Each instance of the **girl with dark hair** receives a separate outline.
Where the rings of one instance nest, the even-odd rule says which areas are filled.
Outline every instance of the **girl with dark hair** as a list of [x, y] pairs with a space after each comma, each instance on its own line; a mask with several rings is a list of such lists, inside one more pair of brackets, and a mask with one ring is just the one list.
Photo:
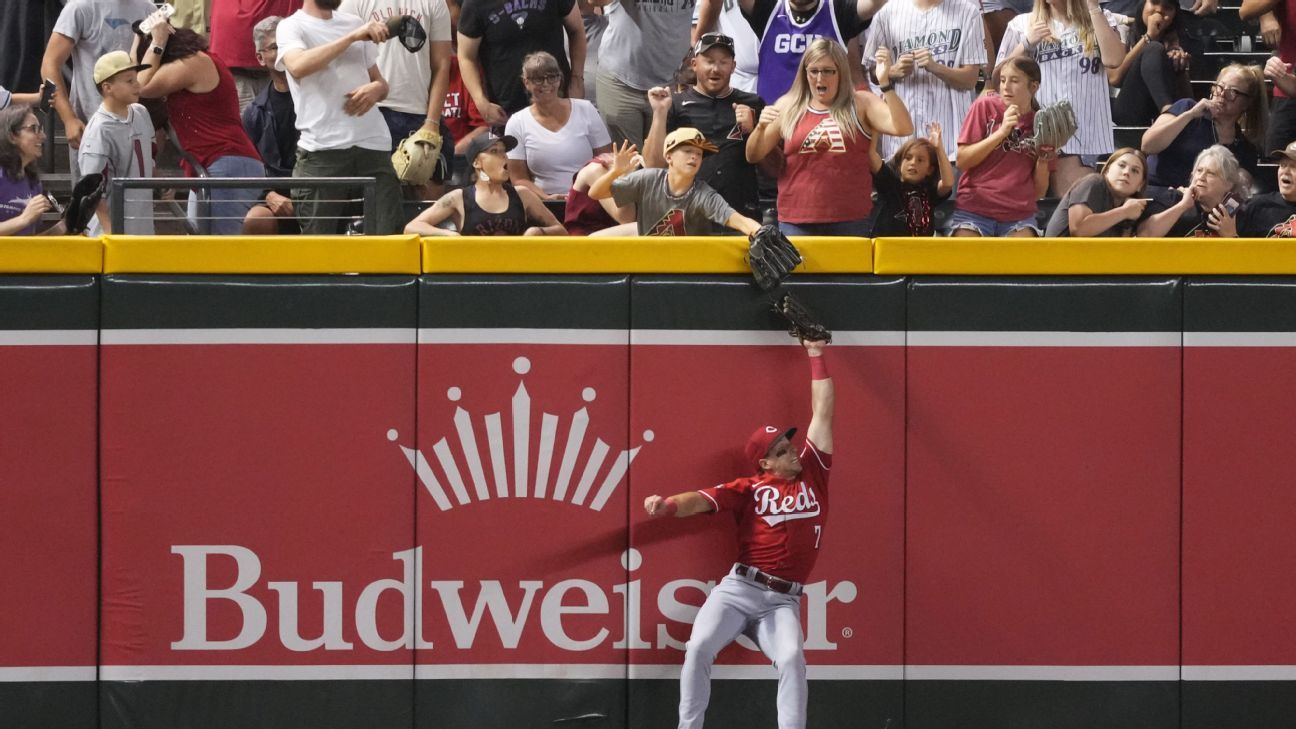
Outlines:
[[[29, 106], [15, 105], [0, 111], [0, 236], [35, 235], [41, 216], [54, 206], [45, 194], [39, 176], [36, 162], [40, 158], [46, 136], [39, 121]], [[61, 221], [40, 234], [61, 234], [66, 229]]]
[[1140, 11], [1134, 19], [1130, 45], [1123, 61], [1117, 68], [1108, 71], [1108, 79], [1111, 86], [1119, 87], [1120, 91], [1112, 106], [1113, 121], [1118, 125], [1147, 126], [1177, 99], [1193, 96], [1188, 73], [1191, 55], [1181, 43], [1185, 38], [1178, 0], [1144, 0]]
[[[263, 177], [265, 172], [260, 156], [244, 130], [239, 113], [237, 88], [232, 74], [220, 59], [208, 53], [206, 39], [189, 29], [176, 29], [163, 21], [154, 26], [150, 38], [136, 33], [135, 57], [148, 67], [139, 72], [142, 98], [165, 98], [170, 123], [182, 147], [204, 167], [210, 177]], [[210, 193], [211, 233], [220, 235], [239, 234], [247, 211], [259, 200], [261, 189], [212, 189]], [[196, 224], [199, 212], [196, 193], [190, 195], [189, 218]], [[186, 161], [181, 165], [190, 176], [198, 174]]]
[[1126, 237], [1134, 235], [1137, 224], [1147, 215], [1148, 198], [1140, 197], [1146, 187], [1146, 159], [1141, 151], [1127, 147], [1115, 151], [1104, 164], [1100, 172], [1083, 177], [1062, 198], [1047, 226], [1045, 236], [1050, 237]]
[[954, 185], [954, 173], [943, 146], [941, 125], [932, 121], [928, 126], [928, 137], [917, 137], [904, 142], [897, 150], [890, 162], [884, 163], [875, 145], [870, 150], [873, 185], [877, 198], [873, 213], [872, 236], [922, 237], [934, 235], [934, 225], [932, 212], [936, 205], [948, 197]]

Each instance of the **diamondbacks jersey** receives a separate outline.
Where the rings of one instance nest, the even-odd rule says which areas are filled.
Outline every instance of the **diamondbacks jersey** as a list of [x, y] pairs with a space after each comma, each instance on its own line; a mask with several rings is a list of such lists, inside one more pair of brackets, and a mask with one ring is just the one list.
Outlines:
[[[1092, 155], [1108, 154], [1114, 150], [1110, 89], [1104, 67], [1096, 45], [1090, 53], [1086, 54], [1076, 28], [1066, 25], [1060, 21], [1050, 21], [1050, 29], [1056, 41], [1041, 42], [1036, 48], [1035, 57], [1041, 68], [1042, 82], [1036, 97], [1042, 107], [1063, 100], [1069, 101], [1075, 113], [1078, 129], [1075, 136], [1060, 152], [1067, 154]], [[1007, 27], [996, 64], [1006, 60], [1009, 53], [1025, 40], [1032, 14], [1022, 14], [1012, 19]], [[1104, 9], [1104, 17], [1113, 28], [1119, 25], [1118, 16]]]
[[[944, 0], [934, 8], [920, 9], [910, 0], [893, 0], [885, 5], [874, 18], [864, 46], [863, 59], [871, 69], [878, 47], [889, 47], [892, 59], [924, 47], [932, 53], [934, 61], [950, 68], [987, 63], [980, 7], [967, 0]], [[964, 115], [976, 97], [975, 89], [959, 90], [948, 85], [930, 71], [915, 67], [910, 76], [896, 81], [895, 87], [911, 116], [916, 136], [926, 136], [929, 122], [941, 124], [946, 155], [952, 160], [957, 154], [955, 131], [961, 126]], [[907, 138], [882, 136], [878, 151], [884, 159], [889, 159]]]
[[818, 37], [832, 38], [843, 45], [850, 39], [843, 37], [837, 21], [832, 2], [822, 0], [816, 12], [804, 23], [797, 23], [792, 17], [785, 0], [778, 1], [761, 35], [758, 48], [759, 66], [759, 75], [757, 79], [757, 93], [768, 103], [773, 103], [791, 88], [796, 75], [797, 68], [807, 46]]
[[831, 454], [822, 453], [808, 440], [799, 455], [802, 471], [794, 480], [780, 479], [770, 474], [742, 478], [699, 491], [719, 512], [733, 512], [738, 523], [739, 555], [737, 561], [783, 579], [804, 583], [810, 575], [818, 556], [827, 514], [827, 484], [832, 462]]

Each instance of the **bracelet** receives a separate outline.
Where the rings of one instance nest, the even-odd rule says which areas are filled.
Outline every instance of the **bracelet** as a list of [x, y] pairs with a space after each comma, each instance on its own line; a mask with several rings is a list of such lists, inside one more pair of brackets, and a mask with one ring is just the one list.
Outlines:
[[822, 354], [818, 356], [809, 357], [812, 381], [826, 380], [830, 378], [826, 364], [825, 358]]
[[879, 93], [884, 94], [890, 91], [894, 91], [895, 87], [894, 83], [889, 83], [879, 87]]

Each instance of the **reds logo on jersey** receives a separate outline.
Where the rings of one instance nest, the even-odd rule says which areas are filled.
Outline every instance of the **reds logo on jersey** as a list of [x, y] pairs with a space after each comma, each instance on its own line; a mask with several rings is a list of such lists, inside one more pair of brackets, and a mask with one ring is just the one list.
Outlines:
[[784, 493], [774, 485], [764, 484], [754, 489], [752, 495], [755, 502], [755, 514], [771, 526], [790, 520], [812, 518], [821, 514], [820, 505], [812, 488], [808, 487], [804, 481], [800, 481], [798, 490], [794, 493]]

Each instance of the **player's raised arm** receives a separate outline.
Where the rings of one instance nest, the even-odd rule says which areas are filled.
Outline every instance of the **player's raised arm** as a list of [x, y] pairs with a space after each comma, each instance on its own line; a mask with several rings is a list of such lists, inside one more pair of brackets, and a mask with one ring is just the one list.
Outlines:
[[715, 505], [697, 491], [687, 491], [676, 495], [664, 498], [659, 495], [653, 495], [646, 498], [644, 502], [644, 509], [650, 517], [672, 516], [685, 517], [712, 511]]
[[806, 432], [807, 439], [822, 453], [829, 454], [833, 453], [833, 437], [832, 424], [835, 401], [834, 382], [828, 373], [825, 355], [826, 341], [803, 340], [802, 343], [806, 350], [809, 360], [811, 372], [811, 399], [812, 413], [810, 422]]

